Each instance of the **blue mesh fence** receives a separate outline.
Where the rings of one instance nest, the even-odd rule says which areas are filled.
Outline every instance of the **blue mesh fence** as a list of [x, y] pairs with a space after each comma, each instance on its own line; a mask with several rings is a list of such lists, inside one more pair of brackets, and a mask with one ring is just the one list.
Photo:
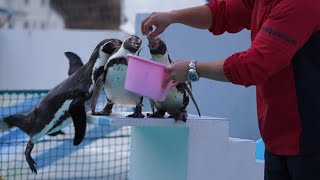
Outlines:
[[[37, 163], [36, 166], [38, 171], [37, 175], [32, 173], [25, 159], [24, 151], [29, 139], [27, 135], [17, 128], [7, 129], [2, 120], [3, 117], [17, 113], [25, 113], [31, 110], [44, 96], [49, 90], [10, 90], [6, 91], [2, 90], [0, 92], [0, 173], [0, 180], [7, 179], [60, 179], [96, 179], [119, 180], [124, 180], [128, 179], [129, 166], [130, 128], [126, 127], [119, 128], [110, 126], [101, 126], [88, 124], [85, 138], [79, 146], [73, 146], [74, 129], [72, 125], [62, 130], [66, 135], [50, 136], [46, 136], [36, 143], [31, 155]], [[103, 108], [106, 96], [102, 94], [98, 102], [98, 110]], [[113, 111], [132, 111], [131, 107], [115, 106]]]

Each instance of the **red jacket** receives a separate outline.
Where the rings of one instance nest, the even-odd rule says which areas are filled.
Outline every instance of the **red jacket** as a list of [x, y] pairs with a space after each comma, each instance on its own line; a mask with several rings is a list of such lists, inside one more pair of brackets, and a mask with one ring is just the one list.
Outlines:
[[251, 47], [246, 51], [234, 54], [226, 59], [224, 66], [224, 72], [229, 81], [235, 84], [247, 86], [255, 85], [256, 89], [257, 109], [260, 133], [265, 143], [266, 148], [273, 153], [281, 155], [294, 155], [308, 153], [320, 152], [320, 112], [320, 88], [320, 1], [310, 0], [213, 0], [206, 5], [211, 9], [212, 15], [212, 26], [209, 30], [216, 35], [221, 34], [225, 32], [234, 33], [238, 32], [245, 28], [251, 30]]

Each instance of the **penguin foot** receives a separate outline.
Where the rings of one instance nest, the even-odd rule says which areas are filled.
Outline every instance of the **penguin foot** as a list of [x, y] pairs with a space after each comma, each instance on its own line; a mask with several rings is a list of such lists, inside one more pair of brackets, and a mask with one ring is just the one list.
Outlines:
[[165, 114], [165, 111], [156, 111], [155, 113], [151, 114], [152, 113], [147, 113], [147, 117], [156, 118], [163, 118]]
[[29, 141], [26, 148], [25, 153], [26, 160], [32, 172], [35, 172], [33, 173], [37, 174], [36, 166], [35, 168], [36, 163], [32, 157], [31, 156], [31, 152], [34, 146], [34, 144], [30, 141]]
[[111, 112], [107, 112], [102, 111], [98, 112], [92, 112], [92, 115], [101, 116], [110, 116], [111, 114]]
[[136, 118], [144, 118], [145, 116], [141, 113], [134, 112], [133, 114], [127, 115], [127, 117]]
[[182, 112], [176, 114], [172, 114], [167, 118], [173, 118], [177, 121], [180, 120], [184, 122], [188, 121], [187, 120], [187, 116], [188, 116], [186, 111], [182, 111]]
[[110, 116], [112, 112], [112, 108], [114, 104], [108, 103], [104, 108], [102, 111], [98, 112], [92, 112], [92, 115], [101, 116]]
[[127, 117], [136, 118], [144, 118], [145, 117], [142, 113], [142, 106], [141, 105], [137, 105], [133, 114], [127, 116]]

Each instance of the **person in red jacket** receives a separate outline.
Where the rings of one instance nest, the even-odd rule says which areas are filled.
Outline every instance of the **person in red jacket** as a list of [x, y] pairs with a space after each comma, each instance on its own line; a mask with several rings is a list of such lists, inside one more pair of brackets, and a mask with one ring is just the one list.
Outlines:
[[320, 1], [308, 0], [213, 0], [205, 5], [166, 12], [153, 12], [142, 21], [141, 30], [143, 35], [148, 35], [148, 38], [153, 38], [161, 34], [170, 24], [179, 23], [196, 28], [207, 29], [216, 36], [225, 32], [236, 33], [245, 28], [251, 30], [251, 38], [252, 44], [248, 50], [234, 54], [223, 60], [207, 62], [184, 60], [178, 60], [165, 68], [171, 74], [169, 78], [165, 80], [163, 87], [171, 80], [182, 82], [189, 80], [196, 81], [200, 77], [242, 85], [247, 87], [252, 85], [256, 86], [256, 94], [258, 121], [260, 133], [265, 143], [265, 180], [320, 180], [320, 41]]

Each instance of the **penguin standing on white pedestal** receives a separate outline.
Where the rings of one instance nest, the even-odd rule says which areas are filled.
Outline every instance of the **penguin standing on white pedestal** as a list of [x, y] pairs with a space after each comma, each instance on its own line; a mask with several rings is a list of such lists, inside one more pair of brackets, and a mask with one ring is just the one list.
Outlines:
[[27, 114], [16, 114], [4, 118], [5, 123], [10, 127], [17, 127], [30, 136], [30, 139], [25, 150], [25, 156], [31, 170], [33, 172], [37, 173], [35, 162], [31, 156], [31, 152], [36, 142], [47, 134], [55, 134], [65, 127], [73, 123], [75, 129], [74, 146], [79, 145], [82, 141], [85, 135], [86, 127], [86, 110], [91, 101], [92, 93], [94, 91], [96, 82], [99, 76], [104, 72], [103, 69], [105, 64], [112, 53], [116, 49], [120, 46], [122, 42], [116, 39], [106, 39], [99, 43], [92, 54], [89, 61], [77, 71], [55, 87]]
[[[199, 116], [201, 116], [200, 111], [192, 93], [191, 88], [191, 82], [179, 83], [175, 86], [171, 88], [165, 100], [162, 102], [150, 100], [151, 105], [153, 113], [146, 116], [150, 117], [163, 118], [166, 112], [170, 115], [169, 118], [173, 118], [176, 120], [181, 120], [186, 122], [187, 118], [187, 111], [186, 109], [189, 103], [189, 98], [190, 96], [198, 112]], [[153, 39], [149, 39], [149, 44], [148, 44], [152, 59], [157, 62], [167, 65], [173, 62], [170, 59], [166, 44], [159, 38], [155, 38]], [[155, 106], [157, 110], [154, 114], [154, 106]]]
[[102, 87], [103, 85], [107, 98], [107, 102], [105, 108], [100, 112], [95, 112], [95, 104], [97, 103], [92, 103], [93, 107], [92, 108], [93, 115], [102, 115], [109, 116], [112, 112], [112, 108], [115, 103], [123, 105], [135, 105], [135, 112], [127, 117], [134, 117], [143, 118], [144, 116], [142, 113], [143, 97], [139, 95], [130, 92], [124, 89], [125, 81], [127, 70], [127, 65], [126, 54], [135, 54], [139, 53], [139, 50], [141, 46], [142, 42], [140, 38], [134, 35], [131, 35], [124, 40], [121, 47], [110, 57], [104, 69], [105, 71], [105, 76], [100, 78], [103, 79], [98, 83], [97, 87], [100, 87], [100, 89], [97, 88], [97, 92], [94, 92], [95, 96], [99, 96]]

